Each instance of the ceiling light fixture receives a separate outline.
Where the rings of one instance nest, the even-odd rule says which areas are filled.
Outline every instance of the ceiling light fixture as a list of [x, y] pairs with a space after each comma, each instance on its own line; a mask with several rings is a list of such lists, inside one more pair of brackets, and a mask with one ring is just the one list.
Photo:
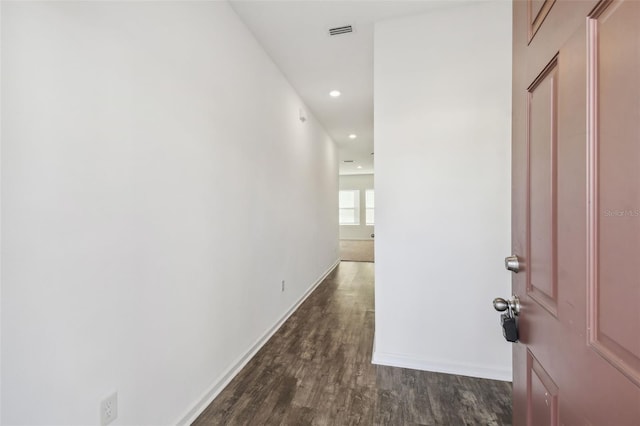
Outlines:
[[350, 134], [348, 135], [349, 139], [356, 139], [357, 137], [357, 135], [355, 134]]
[[341, 92], [337, 90], [333, 90], [329, 92], [329, 94], [330, 96], [336, 98], [334, 97], [339, 97], [341, 94]]
[[362, 166], [357, 166], [357, 169], [362, 169]]

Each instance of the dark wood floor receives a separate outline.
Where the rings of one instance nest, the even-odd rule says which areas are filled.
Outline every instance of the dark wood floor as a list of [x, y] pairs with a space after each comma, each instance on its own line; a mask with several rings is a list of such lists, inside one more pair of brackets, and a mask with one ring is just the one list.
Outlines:
[[342, 262], [210, 405], [193, 425], [505, 425], [511, 422], [511, 384], [504, 382], [381, 366], [371, 365], [371, 358], [374, 324], [373, 273], [374, 263]]

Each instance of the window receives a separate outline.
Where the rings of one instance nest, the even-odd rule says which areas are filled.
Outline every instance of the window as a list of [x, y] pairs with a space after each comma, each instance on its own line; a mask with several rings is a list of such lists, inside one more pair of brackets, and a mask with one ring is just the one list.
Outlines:
[[366, 190], [365, 195], [366, 218], [366, 225], [374, 225], [374, 189], [369, 189], [371, 190]]
[[360, 225], [359, 214], [359, 198], [360, 190], [343, 190], [339, 192], [339, 225]]

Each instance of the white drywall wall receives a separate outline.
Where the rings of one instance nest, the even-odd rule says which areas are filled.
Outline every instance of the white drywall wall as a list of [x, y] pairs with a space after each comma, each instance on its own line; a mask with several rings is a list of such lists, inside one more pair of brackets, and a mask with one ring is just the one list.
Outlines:
[[340, 190], [360, 190], [360, 225], [340, 225], [340, 232], [339, 230], [340, 239], [363, 240], [372, 240], [371, 236], [374, 232], [374, 226], [366, 225], [366, 215], [365, 192], [369, 189], [374, 189], [374, 174], [364, 174], [360, 175], [339, 175], [339, 186]]
[[497, 314], [491, 306], [492, 298], [509, 296], [511, 276], [503, 268], [503, 258], [509, 254], [510, 232], [511, 4], [505, 1], [493, 1], [378, 23], [375, 30], [375, 66], [376, 238], [376, 335], [374, 361], [378, 363], [507, 380], [511, 378], [511, 347], [502, 337]]
[[299, 121], [300, 99], [226, 2], [2, 2], [2, 230], [2, 424], [90, 425], [99, 423], [99, 402], [117, 390], [120, 414], [114, 425], [165, 425], [187, 420], [240, 362], [338, 258], [337, 162], [335, 145], [308, 111], [305, 124]]

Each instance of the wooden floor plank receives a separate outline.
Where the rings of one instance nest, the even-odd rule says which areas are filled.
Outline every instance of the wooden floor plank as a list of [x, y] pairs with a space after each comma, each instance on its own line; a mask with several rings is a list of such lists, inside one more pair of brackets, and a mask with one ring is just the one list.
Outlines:
[[300, 307], [195, 421], [194, 425], [453, 425], [509, 425], [511, 418], [511, 385], [505, 382], [382, 366], [370, 364], [374, 330], [373, 263], [343, 262]]

